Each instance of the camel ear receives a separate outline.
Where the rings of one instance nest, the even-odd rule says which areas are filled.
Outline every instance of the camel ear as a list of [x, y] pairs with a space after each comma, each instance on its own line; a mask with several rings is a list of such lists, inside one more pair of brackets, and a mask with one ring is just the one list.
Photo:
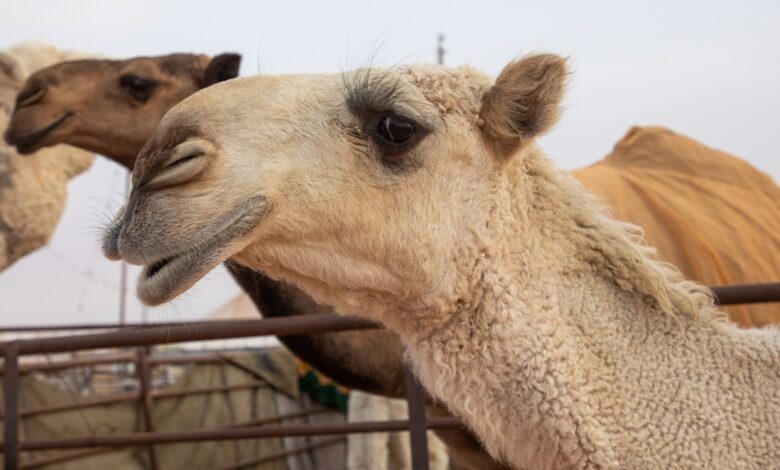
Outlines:
[[205, 70], [204, 75], [204, 88], [212, 85], [216, 83], [234, 78], [238, 76], [241, 62], [241, 55], [236, 53], [223, 53], [212, 58]]
[[0, 51], [0, 71], [7, 76], [12, 78], [21, 83], [24, 81], [26, 75], [27, 75], [23, 69], [23, 64], [12, 55]]
[[542, 54], [528, 56], [507, 65], [498, 77], [492, 88], [483, 96], [480, 114], [484, 136], [498, 156], [507, 157], [531, 140], [549, 130], [557, 120], [567, 72], [565, 59], [556, 55]]

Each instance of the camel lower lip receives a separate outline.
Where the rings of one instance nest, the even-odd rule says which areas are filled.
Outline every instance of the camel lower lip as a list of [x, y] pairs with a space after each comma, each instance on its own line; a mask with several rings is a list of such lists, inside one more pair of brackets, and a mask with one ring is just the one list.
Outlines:
[[168, 301], [185, 291], [212, 269], [231, 256], [230, 249], [234, 241], [254, 228], [263, 217], [267, 209], [264, 197], [260, 196], [249, 200], [246, 209], [236, 213], [224, 227], [214, 232], [214, 236], [208, 241], [183, 251], [155, 260], [144, 267], [139, 278], [137, 286], [137, 295], [143, 303], [154, 306]]
[[147, 265], [143, 269], [137, 285], [138, 295], [143, 302], [150, 305], [158, 305], [165, 302], [182, 291], [187, 289], [209, 271], [222, 261], [221, 255], [224, 250], [224, 245], [216, 242], [220, 237], [216, 237], [214, 243], [182, 252]]
[[16, 146], [19, 151], [24, 154], [31, 153], [40, 148], [40, 144], [43, 139], [68, 119], [72, 114], [71, 112], [67, 112], [43, 128], [28, 133], [23, 135], [14, 137], [9, 139], [9, 143]]

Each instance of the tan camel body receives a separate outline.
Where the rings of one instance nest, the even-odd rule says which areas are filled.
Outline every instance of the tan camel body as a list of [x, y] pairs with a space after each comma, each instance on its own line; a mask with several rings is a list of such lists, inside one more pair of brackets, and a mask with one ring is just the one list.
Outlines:
[[780, 461], [780, 334], [776, 329], [740, 330], [713, 307], [708, 291], [655, 260], [650, 249], [638, 244], [636, 228], [612, 220], [573, 178], [557, 170], [532, 141], [556, 122], [565, 74], [564, 60], [543, 54], [511, 63], [494, 82], [474, 70], [421, 66], [333, 75], [260, 76], [225, 82], [192, 96], [170, 110], [138, 158], [131, 197], [106, 233], [103, 250], [110, 257], [146, 265], [139, 280], [139, 298], [150, 304], [165, 303], [227, 258], [299, 285], [319, 302], [382, 322], [401, 336], [411, 360], [427, 388], [477, 433], [492, 455], [520, 468], [766, 468]]
[[[126, 60], [85, 60], [59, 64], [39, 71], [25, 82], [6, 137], [26, 152], [60, 143], [68, 143], [98, 152], [132, 170], [136, 156], [168, 109], [197, 90], [237, 75], [241, 57], [235, 54], [223, 54], [210, 58], [204, 55], [174, 54], [168, 56], [135, 58]], [[291, 351], [344, 386], [396, 398], [405, 396], [404, 372], [402, 347], [396, 334], [386, 330], [361, 331], [279, 338]], [[287, 316], [303, 314], [333, 314], [331, 307], [316, 304], [303, 292], [289, 285], [271, 280], [261, 274], [230, 264], [227, 268], [264, 316]], [[503, 469], [489, 457], [470, 433], [456, 429], [436, 431], [449, 445], [452, 469]], [[58, 121], [63, 115], [68, 117], [51, 131], [41, 135], [31, 132]], [[448, 414], [441, 406], [431, 405], [428, 413], [437, 416]]]
[[[94, 154], [63, 145], [38, 151], [29, 156], [21, 156], [9, 145], [0, 142], [0, 273], [22, 257], [45, 245], [53, 234], [62, 213], [67, 196], [67, 181], [86, 170], [93, 162]], [[7, 127], [17, 94], [25, 78], [38, 69], [58, 62], [76, 57], [76, 53], [59, 50], [43, 43], [23, 43], [0, 52], [0, 130]]]
[[[605, 200], [611, 212], [616, 218], [642, 227], [647, 243], [657, 249], [659, 258], [676, 266], [686, 277], [708, 285], [723, 285], [779, 281], [780, 277], [780, 188], [772, 179], [743, 160], [709, 147], [664, 128], [650, 127], [632, 127], [605, 158], [587, 167], [573, 171], [572, 175], [588, 189]], [[780, 322], [780, 308], [773, 304], [730, 305], [724, 308], [730, 319], [742, 326], [761, 326]]]

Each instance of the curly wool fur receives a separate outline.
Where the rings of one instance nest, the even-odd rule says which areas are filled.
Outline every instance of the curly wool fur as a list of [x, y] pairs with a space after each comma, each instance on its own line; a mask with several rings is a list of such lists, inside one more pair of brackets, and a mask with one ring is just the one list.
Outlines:
[[[741, 330], [726, 322], [713, 305], [708, 291], [698, 284], [683, 280], [676, 270], [655, 260], [650, 249], [637, 243], [638, 229], [609, 219], [594, 200], [569, 176], [557, 171], [534, 147], [518, 157], [522, 162], [513, 173], [504, 208], [498, 207], [493, 219], [503, 221], [495, 233], [480, 233], [482, 258], [472, 276], [480, 279], [465, 303], [471, 308], [458, 308], [450, 320], [421, 338], [406, 341], [410, 356], [426, 386], [475, 429], [491, 453], [524, 468], [765, 468], [780, 461], [780, 395], [775, 392], [780, 384], [780, 335], [776, 329]], [[522, 213], [512, 213], [508, 200], [522, 201]], [[516, 273], [508, 283], [501, 277], [506, 273]]]

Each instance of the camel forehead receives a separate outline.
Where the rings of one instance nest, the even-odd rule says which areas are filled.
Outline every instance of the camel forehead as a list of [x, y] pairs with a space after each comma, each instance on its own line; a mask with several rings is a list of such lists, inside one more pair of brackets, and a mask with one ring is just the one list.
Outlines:
[[170, 75], [178, 75], [183, 73], [196, 74], [204, 70], [208, 65], [210, 58], [204, 54], [199, 55], [195, 54], [178, 53], [164, 56], [150, 58], [158, 62], [162, 71]]
[[492, 84], [494, 80], [487, 75], [469, 66], [465, 66], [453, 69], [435, 65], [416, 65], [405, 68], [403, 71], [421, 92], [429, 102], [436, 104], [441, 113], [459, 112], [469, 114], [478, 114], [481, 104], [482, 97]]
[[114, 61], [105, 60], [85, 59], [60, 63], [38, 71], [29, 77], [28, 82], [41, 82], [56, 86], [64, 81], [87, 74], [93, 74], [97, 76], [101, 76], [110, 70]]
[[409, 110], [413, 116], [446, 115], [452, 113], [464, 114], [475, 118], [479, 112], [482, 97], [492, 84], [490, 77], [470, 67], [450, 68], [434, 65], [411, 65], [394, 68], [364, 68], [342, 73], [320, 74], [260, 75], [239, 78], [217, 84], [200, 91], [184, 100], [171, 110], [165, 120], [164, 125], [181, 119], [188, 120], [194, 115], [200, 115], [208, 119], [220, 114], [231, 118], [248, 109], [260, 109], [265, 112], [270, 108], [281, 110], [301, 108], [316, 113], [319, 104], [325, 107], [349, 105], [350, 96], [370, 94], [388, 97], [388, 109], [374, 109], [375, 111], [396, 110]]
[[375, 81], [381, 83], [398, 83], [401, 101], [408, 97], [403, 93], [410, 88], [421, 95], [429, 103], [435, 105], [439, 113], [443, 115], [454, 113], [473, 115], [478, 114], [482, 97], [491, 85], [493, 80], [488, 76], [469, 66], [453, 68], [430, 64], [415, 64], [400, 67], [384, 69], [360, 69], [350, 72], [352, 79], [350, 86], [357, 87], [370, 84]]
[[83, 59], [79, 60], [69, 61], [56, 64], [41, 70], [30, 76], [26, 83], [33, 84], [45, 84], [55, 87], [62, 85], [77, 84], [81, 87], [86, 84], [91, 85], [97, 83], [102, 83], [109, 79], [114, 81], [114, 76], [125, 61], [100, 59]]
[[[342, 73], [316, 74], [264, 75], [237, 78], [212, 85], [189, 96], [168, 111], [159, 124], [156, 134], [157, 145], [169, 149], [189, 138], [205, 138], [219, 145], [225, 136], [243, 136], [260, 129], [263, 122], [273, 122], [275, 131], [279, 131], [279, 126], [289, 130], [306, 128], [309, 124], [332, 118], [345, 118], [360, 113], [352, 101], [366, 101], [371, 111], [381, 112], [390, 110], [403, 113], [424, 123], [429, 130], [439, 129], [448, 116], [457, 115], [472, 123], [478, 122], [482, 96], [494, 82], [490, 77], [470, 67], [450, 68], [434, 65], [411, 65], [392, 68], [364, 68]], [[154, 160], [165, 153], [161, 152], [155, 157], [148, 155], [143, 160]], [[387, 102], [380, 101], [389, 97]]]
[[123, 60], [101, 59], [89, 59], [75, 60], [59, 63], [37, 72], [33, 75], [39, 79], [49, 82], [90, 75], [103, 78], [105, 74], [111, 74], [135, 69], [144, 70], [155, 70], [171, 76], [184, 75], [195, 75], [203, 70], [207, 66], [209, 58], [205, 55], [185, 54], [172, 54], [164, 56], [138, 57]]

